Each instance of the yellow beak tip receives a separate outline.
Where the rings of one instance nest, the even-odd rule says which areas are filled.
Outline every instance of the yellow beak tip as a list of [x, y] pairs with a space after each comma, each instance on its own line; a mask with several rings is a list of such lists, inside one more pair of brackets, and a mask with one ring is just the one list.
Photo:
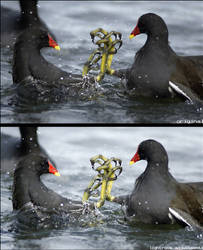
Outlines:
[[134, 163], [134, 161], [130, 161], [129, 165], [135, 164]]
[[60, 51], [60, 47], [58, 45], [54, 47], [56, 50]]
[[60, 174], [61, 173], [57, 172], [53, 175], [58, 176], [60, 176]]
[[129, 39], [131, 39], [135, 36], [132, 34], [131, 34], [129, 35]]

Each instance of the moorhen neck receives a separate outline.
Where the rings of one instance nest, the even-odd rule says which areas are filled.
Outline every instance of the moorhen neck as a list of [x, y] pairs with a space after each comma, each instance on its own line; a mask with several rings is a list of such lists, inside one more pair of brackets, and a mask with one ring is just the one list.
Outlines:
[[38, 27], [48, 31], [55, 40], [55, 36], [49, 30], [46, 25], [40, 18], [38, 14], [38, 10], [37, 6], [38, 0], [19, 0], [20, 8], [21, 8], [20, 15], [18, 12], [11, 10], [7, 8], [1, 7], [1, 46], [12, 46], [15, 44], [18, 34], [28, 27]]
[[168, 41], [168, 29], [163, 19], [159, 16], [153, 13], [149, 13], [141, 16], [138, 21], [137, 25], [131, 33], [130, 38], [132, 38], [143, 33], [147, 34], [147, 40], [145, 44], [136, 54], [134, 62], [131, 68], [126, 71], [127, 85], [128, 89], [133, 90], [136, 95], [156, 98], [163, 97], [172, 97], [177, 95], [192, 102], [196, 100], [203, 99], [203, 56], [178, 56], [171, 48]]
[[141, 160], [147, 160], [147, 166], [145, 170], [137, 179], [133, 191], [129, 196], [125, 197], [125, 201], [127, 208], [127, 216], [134, 216], [137, 221], [153, 224], [170, 224], [176, 221], [181, 222], [182, 224], [199, 226], [199, 224], [203, 224], [203, 214], [202, 210], [203, 202], [203, 182], [195, 183], [178, 183], [170, 173], [168, 167], [168, 156], [166, 151], [160, 143], [154, 140], [146, 140], [139, 145], [136, 153], [131, 160], [130, 165]]
[[51, 210], [58, 212], [63, 212], [68, 213], [73, 210], [82, 209], [82, 203], [78, 201], [73, 202], [73, 201], [63, 197], [58, 194], [45, 186], [40, 180], [40, 176], [47, 173], [51, 173], [59, 176], [59, 172], [53, 166], [47, 158], [34, 153], [32, 153], [25, 157], [19, 162], [17, 167], [14, 173], [13, 196], [13, 209], [20, 209], [29, 203], [30, 204], [41, 207], [46, 209]]

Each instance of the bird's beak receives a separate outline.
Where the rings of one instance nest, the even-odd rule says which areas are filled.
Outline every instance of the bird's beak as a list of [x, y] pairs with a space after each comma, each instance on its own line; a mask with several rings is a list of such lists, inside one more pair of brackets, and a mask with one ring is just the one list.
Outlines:
[[138, 24], [131, 33], [129, 37], [131, 39], [137, 35], [141, 34], [140, 33], [140, 30], [138, 26]]
[[60, 49], [59, 45], [58, 45], [54, 47], [56, 50], [60, 51]]
[[49, 167], [49, 173], [51, 173], [57, 176], [60, 176], [60, 174], [56, 168], [52, 165], [50, 161], [48, 161]]
[[49, 42], [49, 46], [52, 47], [57, 50], [60, 51], [60, 47], [59, 46], [53, 38], [48, 34]]
[[130, 39], [134, 38], [134, 34], [130, 34], [129, 36], [129, 40]]
[[140, 160], [140, 157], [137, 151], [136, 153], [131, 160], [129, 164], [131, 165], [135, 163]]

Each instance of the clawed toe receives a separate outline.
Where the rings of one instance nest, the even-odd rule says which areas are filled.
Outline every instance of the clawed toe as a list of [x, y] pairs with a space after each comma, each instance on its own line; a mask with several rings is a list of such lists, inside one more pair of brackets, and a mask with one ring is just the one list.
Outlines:
[[[84, 65], [83, 72], [83, 76], [87, 75], [89, 71], [93, 69], [94, 65], [97, 64], [100, 59], [101, 59], [100, 71], [96, 77], [96, 81], [101, 81], [104, 77], [105, 73], [112, 75], [114, 74], [115, 70], [111, 69], [111, 64], [113, 59], [113, 55], [116, 54], [122, 45], [122, 34], [119, 32], [114, 31], [108, 32], [101, 28], [99, 28], [89, 33], [91, 37], [93, 43], [99, 47], [90, 55], [90, 56], [87, 61]], [[98, 56], [95, 58], [96, 54]]]
[[99, 201], [94, 205], [99, 208], [99, 207], [103, 206], [105, 200], [112, 201], [113, 201], [115, 197], [111, 196], [111, 192], [113, 181], [115, 181], [120, 174], [121, 174], [122, 170], [121, 163], [123, 162], [119, 159], [113, 157], [109, 159], [105, 157], [102, 155], [98, 155], [96, 156], [95, 156], [90, 159], [91, 165], [94, 170], [98, 172], [98, 173], [90, 182], [90, 183], [84, 193], [83, 198], [83, 203], [85, 203], [89, 198], [89, 197], [93, 195], [93, 192], [101, 186], [100, 197]]

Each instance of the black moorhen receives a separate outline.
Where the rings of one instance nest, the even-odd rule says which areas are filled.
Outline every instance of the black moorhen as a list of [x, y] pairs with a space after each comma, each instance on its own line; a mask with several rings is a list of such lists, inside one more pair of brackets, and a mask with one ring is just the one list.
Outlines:
[[13, 209], [17, 210], [22, 208], [22, 209], [26, 206], [38, 206], [49, 211], [60, 213], [69, 213], [77, 211], [77, 212], [81, 213], [83, 209], [82, 203], [78, 201], [73, 201], [69, 199], [63, 197], [58, 194], [45, 186], [40, 180], [40, 176], [47, 173], [51, 173], [57, 176], [61, 175], [53, 166], [47, 158], [34, 153], [31, 153], [20, 161], [14, 173], [13, 196]]
[[160, 97], [170, 97], [176, 95], [180, 96], [192, 102], [196, 101], [202, 103], [199, 99], [203, 99], [203, 56], [178, 56], [171, 48], [168, 41], [168, 29], [163, 19], [159, 16], [153, 13], [149, 13], [141, 16], [138, 20], [137, 25], [131, 33], [130, 38], [143, 33], [147, 34], [147, 40], [144, 46], [136, 53], [134, 62], [131, 68], [125, 71], [125, 75], [127, 79], [127, 85], [128, 89], [133, 90], [136, 96], [142, 96], [159, 98]]
[[35, 126], [25, 127], [27, 126], [20, 126], [19, 129], [20, 130], [21, 138], [20, 139], [6, 134], [1, 134], [1, 173], [9, 172], [11, 174], [13, 173], [18, 163], [22, 158], [31, 153], [35, 153], [49, 158], [52, 163], [56, 166], [55, 162], [49, 157], [47, 153], [40, 145], [38, 141], [37, 131], [37, 127]]
[[84, 83], [81, 75], [73, 74], [62, 70], [44, 59], [40, 52], [41, 49], [47, 47], [52, 47], [58, 50], [60, 49], [58, 45], [46, 30], [31, 27], [27, 29], [19, 36], [15, 45], [14, 53], [13, 66], [13, 79], [14, 83], [18, 83], [18, 92], [19, 96], [27, 98], [29, 97], [29, 101], [32, 100], [39, 99], [47, 101], [52, 100], [56, 101], [65, 98], [69, 95], [77, 95], [82, 88], [82, 84], [83, 85], [87, 87]]
[[176, 221], [180, 222], [182, 224], [197, 227], [199, 227], [199, 224], [203, 224], [203, 212], [202, 208], [203, 204], [203, 182], [195, 183], [178, 183], [170, 173], [168, 167], [168, 156], [166, 151], [160, 143], [154, 140], [146, 140], [139, 145], [136, 153], [131, 160], [130, 165], [140, 160], [146, 160], [148, 163], [145, 170], [137, 179], [135, 183], [134, 189], [130, 195], [116, 198], [115, 201], [121, 203], [125, 203], [127, 207], [126, 211], [128, 216], [134, 216], [135, 220], [145, 223], [154, 224], [170, 224]]
[[[43, 28], [44, 30], [48, 30], [46, 24], [42, 21], [38, 15], [38, 11], [37, 6], [38, 0], [19, 0], [19, 1], [21, 9], [20, 15], [18, 11], [14, 11], [8, 8], [4, 7], [1, 6], [1, 46], [9, 46], [13, 47], [16, 41], [16, 39], [20, 32], [29, 27], [34, 26]], [[54, 39], [55, 39], [55, 37], [49, 30], [49, 32]]]

